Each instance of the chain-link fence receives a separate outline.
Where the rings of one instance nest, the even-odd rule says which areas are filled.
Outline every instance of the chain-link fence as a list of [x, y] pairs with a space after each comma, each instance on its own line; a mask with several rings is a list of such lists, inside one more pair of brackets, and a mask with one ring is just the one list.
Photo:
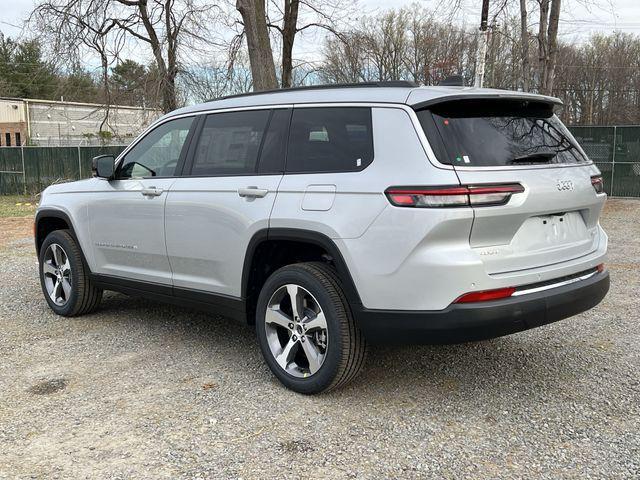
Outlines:
[[[91, 158], [101, 154], [119, 154], [126, 146], [109, 146], [87, 147], [70, 146], [66, 147], [6, 147], [0, 148], [0, 194], [31, 194], [39, 192], [52, 183], [89, 177], [91, 173]], [[621, 197], [640, 197], [640, 126], [574, 126], [569, 128], [591, 159], [597, 164], [603, 175], [605, 183], [605, 189], [609, 195]]]
[[126, 146], [72, 147], [35, 147], [26, 146], [22, 147], [0, 147], [0, 195], [33, 194], [40, 192], [50, 184], [86, 178], [91, 176], [91, 161], [94, 156], [105, 154], [118, 155]]
[[603, 175], [604, 179], [605, 190], [609, 195], [619, 197], [640, 197], [640, 126], [574, 126], [568, 128], [583, 148], [591, 160], [595, 162]]

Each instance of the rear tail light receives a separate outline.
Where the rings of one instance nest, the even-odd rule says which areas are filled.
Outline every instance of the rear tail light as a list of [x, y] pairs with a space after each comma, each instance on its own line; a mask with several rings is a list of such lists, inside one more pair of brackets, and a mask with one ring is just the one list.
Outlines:
[[519, 184], [503, 184], [501, 185], [474, 185], [443, 187], [390, 187], [385, 192], [386, 196], [393, 205], [401, 207], [453, 207], [502, 205], [507, 203], [513, 194], [524, 192], [524, 187]]
[[593, 187], [597, 194], [600, 194], [605, 193], [604, 190], [604, 184], [602, 176], [598, 175], [599, 176], [592, 176], [591, 179], [591, 183]]
[[501, 299], [510, 297], [517, 289], [513, 287], [511, 287], [497, 289], [481, 291], [471, 292], [463, 295], [454, 301], [454, 303], [465, 303], [480, 302]]

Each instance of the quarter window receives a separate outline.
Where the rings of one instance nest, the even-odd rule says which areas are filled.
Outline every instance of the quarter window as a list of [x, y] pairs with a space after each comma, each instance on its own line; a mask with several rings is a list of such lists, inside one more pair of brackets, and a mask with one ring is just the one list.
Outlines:
[[270, 110], [256, 110], [221, 113], [208, 115], [203, 126], [195, 153], [191, 175], [198, 176], [212, 176], [254, 174], [256, 170], [256, 165], [265, 130], [270, 114]]
[[177, 166], [190, 129], [195, 117], [187, 117], [166, 122], [149, 133], [132, 148], [125, 156], [118, 175], [120, 179], [151, 177], [159, 176], [163, 177], [175, 175]]
[[287, 172], [345, 172], [362, 170], [373, 161], [373, 145], [371, 109], [363, 107], [322, 107], [320, 108], [304, 108], [294, 109], [286, 168]]

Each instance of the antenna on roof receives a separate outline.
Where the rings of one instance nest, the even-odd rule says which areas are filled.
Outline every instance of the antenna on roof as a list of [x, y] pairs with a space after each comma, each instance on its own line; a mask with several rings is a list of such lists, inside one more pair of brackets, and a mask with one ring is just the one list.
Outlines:
[[440, 86], [464, 86], [464, 80], [462, 76], [463, 75], [453, 75], [447, 77], [438, 84]]

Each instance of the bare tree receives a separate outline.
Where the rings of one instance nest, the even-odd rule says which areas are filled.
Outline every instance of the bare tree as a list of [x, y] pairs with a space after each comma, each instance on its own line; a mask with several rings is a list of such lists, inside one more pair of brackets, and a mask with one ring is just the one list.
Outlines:
[[253, 79], [253, 84], [254, 90], [264, 90], [277, 88], [277, 81], [275, 67], [267, 23], [266, 13], [265, 0], [237, 0], [236, 7], [241, 14], [244, 26], [244, 34], [246, 38]]
[[530, 74], [529, 51], [529, 36], [527, 18], [528, 20], [527, 4], [527, 0], [519, 0], [520, 4], [520, 40], [521, 50], [522, 72], [522, 87], [524, 91], [529, 91], [530, 85]]
[[267, 14], [269, 27], [276, 32], [276, 42], [281, 44], [281, 70], [280, 75], [282, 88], [287, 88], [293, 86], [293, 72], [294, 64], [293, 53], [296, 37], [309, 31], [324, 32], [341, 39], [342, 31], [348, 24], [350, 16], [356, 7], [357, 2], [346, 2], [339, 0], [270, 0]]
[[112, 102], [109, 81], [109, 69], [123, 47], [123, 33], [114, 28], [115, 24], [109, 16], [107, 4], [95, 2], [85, 6], [79, 1], [64, 2], [43, 2], [32, 13], [30, 21], [35, 22], [38, 28], [44, 36], [52, 45], [54, 54], [67, 63], [73, 65], [79, 65], [84, 48], [99, 56], [101, 73], [100, 77], [103, 91], [104, 111], [104, 117], [100, 126], [100, 132], [104, 131], [109, 125], [110, 107]]
[[[311, 31], [322, 31], [340, 37], [342, 31], [339, 27], [347, 22], [350, 14], [355, 8], [355, 1], [348, 4], [340, 0], [268, 0], [236, 0], [235, 4], [242, 17], [243, 31], [230, 43], [231, 63], [233, 63], [233, 54], [239, 50], [242, 38], [246, 38], [254, 81], [254, 89], [277, 88], [279, 75], [281, 88], [287, 88], [294, 85], [294, 79], [306, 78], [308, 72], [301, 75], [293, 75], [296, 64], [308, 66], [308, 61], [296, 62], [293, 55], [295, 42], [299, 35]], [[279, 61], [280, 69], [276, 68], [277, 62], [272, 53], [279, 47]]]
[[242, 51], [236, 55], [233, 68], [229, 69], [227, 64], [223, 61], [194, 65], [184, 71], [181, 76], [181, 82], [189, 97], [188, 100], [195, 102], [204, 102], [224, 96], [248, 92], [252, 87], [252, 76], [246, 52]]
[[[179, 72], [179, 51], [181, 46], [188, 46], [194, 48], [195, 42], [202, 41], [208, 14], [216, 6], [203, 0], [43, 0], [34, 11], [31, 17], [38, 19], [38, 25], [52, 34], [58, 33], [58, 45], [75, 45], [79, 42], [86, 42], [88, 37], [95, 36], [99, 42], [122, 41], [123, 35], [143, 45], [147, 45], [151, 51], [158, 73], [163, 110], [167, 112], [177, 108], [176, 79]], [[68, 35], [68, 31], [65, 27], [71, 17], [81, 27], [77, 29], [78, 36]], [[95, 31], [87, 26], [93, 25], [95, 13], [100, 12], [100, 27]], [[114, 31], [118, 34], [110, 36]]]

